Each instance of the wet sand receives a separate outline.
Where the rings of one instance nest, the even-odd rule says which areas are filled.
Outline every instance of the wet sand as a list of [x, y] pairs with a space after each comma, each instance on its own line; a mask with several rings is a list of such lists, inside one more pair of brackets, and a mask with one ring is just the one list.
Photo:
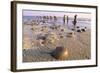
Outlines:
[[[35, 62], [50, 61], [58, 61], [58, 60], [51, 56], [51, 52], [58, 46], [62, 46], [66, 47], [67, 51], [68, 49], [68, 54], [69, 52], [67, 59], [66, 57], [66, 61], [69, 60], [79, 60], [90, 59], [91, 57], [91, 37], [90, 39], [91, 35], [90, 30], [85, 31], [87, 32], [75, 32], [75, 35], [72, 37], [68, 37], [60, 39], [59, 40], [56, 45], [51, 45], [53, 44], [48, 43], [44, 46], [41, 46], [41, 45], [37, 43], [35, 47], [34, 45], [32, 48], [27, 49], [23, 49], [23, 62]], [[32, 40], [31, 38], [30, 40]]]

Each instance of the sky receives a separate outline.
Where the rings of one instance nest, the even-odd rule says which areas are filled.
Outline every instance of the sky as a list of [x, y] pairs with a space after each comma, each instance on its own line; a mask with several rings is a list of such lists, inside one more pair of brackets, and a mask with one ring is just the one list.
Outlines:
[[50, 16], [48, 15], [53, 16], [61, 16], [59, 17], [66, 15], [70, 17], [75, 17], [73, 16], [77, 14], [78, 16], [78, 18], [86, 18], [90, 19], [91, 17], [91, 13], [85, 12], [61, 12], [47, 11], [41, 11], [27, 10], [23, 10], [23, 16]]

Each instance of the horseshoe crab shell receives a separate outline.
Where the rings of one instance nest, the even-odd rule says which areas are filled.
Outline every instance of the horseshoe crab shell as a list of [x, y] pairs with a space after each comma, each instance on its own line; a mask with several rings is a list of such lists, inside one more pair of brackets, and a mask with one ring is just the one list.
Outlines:
[[57, 59], [60, 60], [64, 60], [68, 58], [68, 54], [69, 54], [67, 49], [62, 47], [56, 47], [56, 49], [51, 53], [51, 57], [52, 56]]

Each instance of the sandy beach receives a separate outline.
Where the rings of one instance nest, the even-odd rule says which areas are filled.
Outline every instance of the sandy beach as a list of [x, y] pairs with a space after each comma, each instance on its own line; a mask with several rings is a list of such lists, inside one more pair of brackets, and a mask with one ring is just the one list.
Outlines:
[[[28, 45], [29, 47], [23, 49], [23, 62], [36, 62], [51, 61], [58, 61], [58, 59], [55, 59], [55, 58], [51, 56], [51, 52], [58, 46], [64, 46], [68, 51], [68, 58], [67, 56], [66, 61], [69, 60], [79, 60], [90, 59], [91, 57], [91, 37], [90, 39], [91, 35], [91, 30], [89, 29], [85, 32], [76, 32], [75, 30], [74, 35], [73, 37], [69, 37], [65, 35], [65, 33], [62, 34], [66, 37], [64, 38], [59, 39], [59, 41], [54, 44], [47, 43], [43, 46], [38, 43], [33, 44], [35, 43], [32, 44], [35, 46], [30, 45], [30, 47], [28, 43]], [[31, 28], [31, 25], [24, 25], [24, 28], [28, 30], [31, 30], [28, 28]], [[27, 42], [30, 41], [34, 38], [30, 38], [25, 42], [29, 43]], [[31, 36], [24, 35], [23, 39], [24, 38], [30, 37]], [[33, 34], [29, 32], [31, 31], [24, 31], [25, 34], [26, 32], [31, 34]], [[35, 33], [34, 34], [35, 36]]]
[[84, 60], [91, 59], [91, 14], [89, 13], [82, 13], [72, 12], [72, 13], [65, 11], [67, 12], [47, 11], [32, 11], [24, 10], [23, 13], [23, 25], [22, 23], [23, 27], [22, 50], [22, 61], [25, 62], [38, 62], [53, 61], [66, 60], [64, 61], [75, 60]]

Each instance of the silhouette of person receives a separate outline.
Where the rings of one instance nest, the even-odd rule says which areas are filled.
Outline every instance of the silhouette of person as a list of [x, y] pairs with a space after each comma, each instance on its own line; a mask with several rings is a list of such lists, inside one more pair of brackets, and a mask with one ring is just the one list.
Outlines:
[[65, 26], [66, 19], [66, 15], [64, 15], [63, 18], [63, 23]]
[[74, 29], [75, 29], [77, 21], [77, 15], [75, 15], [74, 17], [73, 26], [74, 24]]
[[69, 18], [67, 15], [67, 23], [68, 25]]

